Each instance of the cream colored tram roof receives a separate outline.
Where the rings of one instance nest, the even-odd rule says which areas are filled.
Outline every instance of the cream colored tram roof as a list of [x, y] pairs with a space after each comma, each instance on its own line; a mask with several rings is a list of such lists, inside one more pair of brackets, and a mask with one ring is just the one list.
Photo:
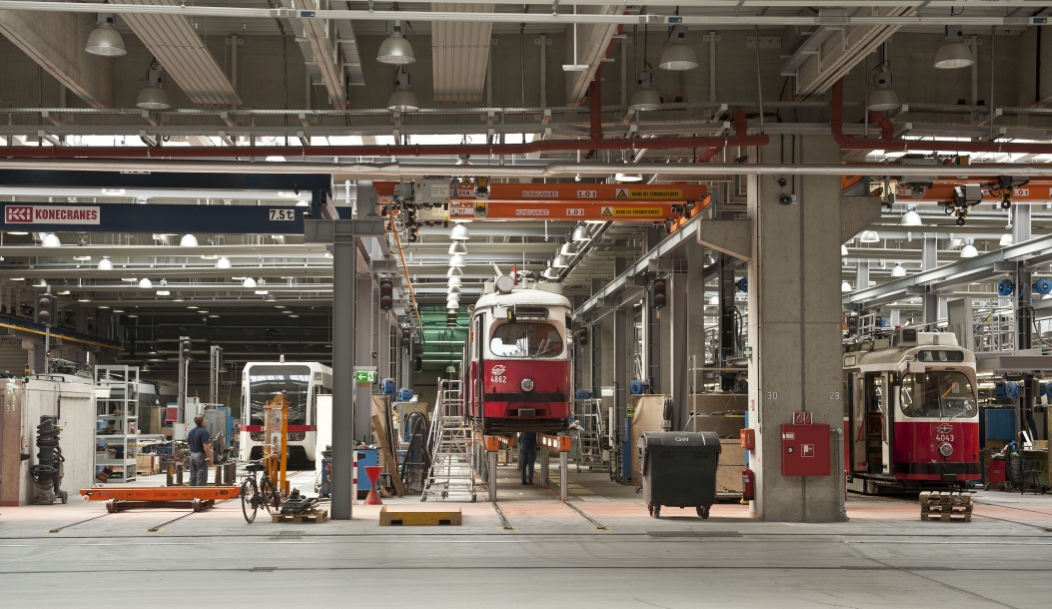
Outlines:
[[857, 356], [855, 364], [844, 368], [852, 368], [860, 366], [888, 365], [900, 363], [906, 355], [913, 355], [920, 351], [937, 351], [941, 350], [950, 351], [961, 351], [965, 353], [963, 362], [944, 362], [950, 364], [971, 364], [974, 368], [975, 357], [972, 352], [961, 347], [945, 345], [919, 345], [921, 346], [899, 347], [888, 348], [872, 351], [860, 351], [844, 352], [845, 357], [853, 355]]
[[502, 294], [495, 292], [481, 296], [475, 304], [476, 309], [482, 309], [497, 306], [507, 306], [511, 305], [526, 306], [539, 306], [550, 307], [554, 306], [571, 307], [570, 301], [563, 295], [543, 290], [532, 288], [516, 288], [509, 294]]

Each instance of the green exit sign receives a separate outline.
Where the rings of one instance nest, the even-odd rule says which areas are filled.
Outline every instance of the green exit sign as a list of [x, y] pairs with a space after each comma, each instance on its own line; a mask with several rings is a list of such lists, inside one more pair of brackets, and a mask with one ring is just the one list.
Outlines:
[[376, 383], [377, 373], [375, 370], [361, 370], [355, 372], [355, 379], [357, 383]]
[[746, 359], [752, 359], [753, 357], [753, 347], [749, 346], [745, 346], [743, 349], [743, 357]]

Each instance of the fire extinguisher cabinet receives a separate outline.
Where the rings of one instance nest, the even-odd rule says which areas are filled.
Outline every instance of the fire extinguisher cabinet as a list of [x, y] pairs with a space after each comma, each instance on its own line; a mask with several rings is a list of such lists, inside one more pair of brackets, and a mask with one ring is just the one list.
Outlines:
[[719, 436], [714, 432], [643, 432], [640, 437], [637, 445], [641, 458], [642, 488], [645, 501], [652, 516], [659, 519], [662, 506], [683, 508], [694, 507], [701, 518], [708, 518], [710, 508], [716, 498], [716, 475], [721, 446]]

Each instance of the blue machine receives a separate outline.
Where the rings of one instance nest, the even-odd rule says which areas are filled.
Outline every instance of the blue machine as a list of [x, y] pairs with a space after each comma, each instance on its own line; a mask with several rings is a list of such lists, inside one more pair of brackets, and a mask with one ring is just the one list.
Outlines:
[[736, 287], [739, 291], [747, 293], [748, 283], [748, 277], [743, 277], [736, 282]]
[[631, 395], [644, 395], [646, 387], [644, 382], [640, 380], [631, 380], [629, 388]]
[[381, 379], [380, 386], [380, 392], [384, 395], [390, 396], [394, 396], [396, 392], [396, 384], [394, 379], [389, 378]]
[[1036, 281], [1033, 285], [1033, 291], [1039, 294], [1046, 295], [1052, 292], [1052, 280], [1045, 278], [1041, 278]]
[[[357, 449], [358, 457], [358, 494], [367, 493], [369, 489], [369, 479], [364, 467], [371, 466], [379, 465], [378, 450], [374, 449]], [[322, 472], [319, 493], [320, 497], [331, 497], [331, 477], [332, 473], [331, 458], [322, 458]]]
[[591, 393], [587, 390], [581, 389], [575, 391], [574, 398], [576, 400], [587, 400], [591, 398]]
[[1007, 279], [1003, 279], [997, 282], [997, 291], [1000, 296], [1004, 297], [1012, 295], [1015, 288], [1014, 283]]
[[1014, 382], [999, 382], [995, 384], [995, 398], [1000, 399], [1013, 399], [1019, 397], [1019, 384]]
[[397, 400], [402, 402], [406, 402], [412, 400], [414, 393], [411, 389], [403, 388], [398, 391], [397, 396]]

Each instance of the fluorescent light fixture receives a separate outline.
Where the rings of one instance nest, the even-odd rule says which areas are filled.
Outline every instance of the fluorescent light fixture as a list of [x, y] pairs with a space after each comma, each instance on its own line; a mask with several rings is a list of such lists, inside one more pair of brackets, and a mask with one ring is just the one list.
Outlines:
[[299, 315], [294, 314], [290, 314], [289, 317], [291, 319], [296, 319], [300, 317]]
[[186, 307], [188, 308], [186, 309], [195, 310], [199, 308], [200, 307], [191, 305]]
[[139, 315], [131, 314], [130, 314], [126, 317], [134, 319], [139, 317], [137, 316]]
[[207, 317], [211, 318], [219, 318], [219, 315], [217, 314], [212, 314]]
[[267, 295], [269, 291], [265, 290], [255, 290], [255, 294], [258, 295]]
[[101, 310], [106, 310], [110, 309], [110, 306], [106, 305], [99, 305], [97, 308]]
[[24, 236], [30, 234], [26, 231], [7, 231], [7, 234], [14, 236]]
[[311, 204], [308, 201], [304, 200], [299, 200], [295, 205], [295, 207], [307, 207]]
[[117, 314], [121, 314], [125, 313], [125, 311], [120, 309], [115, 309], [114, 308], [113, 313]]
[[57, 292], [57, 295], [61, 296], [65, 295], [69, 295], [72, 293], [68, 290], [65, 290]]
[[278, 191], [277, 194], [279, 197], [286, 198], [299, 198], [300, 196], [299, 192], [289, 191]]
[[14, 282], [15, 281], [24, 281], [25, 279], [26, 278], [19, 277], [17, 278], [10, 278], [10, 281]]
[[75, 256], [72, 258], [76, 261], [84, 262], [91, 261], [92, 257], [90, 256]]
[[168, 290], [158, 290], [156, 293], [157, 296], [170, 296], [170, 291]]
[[643, 179], [642, 175], [637, 173], [625, 173], [619, 172], [615, 174], [615, 180], [619, 182], [630, 183], [641, 182]]
[[109, 196], [122, 196], [126, 194], [126, 190], [122, 188], [102, 188], [101, 191], [102, 195]]

